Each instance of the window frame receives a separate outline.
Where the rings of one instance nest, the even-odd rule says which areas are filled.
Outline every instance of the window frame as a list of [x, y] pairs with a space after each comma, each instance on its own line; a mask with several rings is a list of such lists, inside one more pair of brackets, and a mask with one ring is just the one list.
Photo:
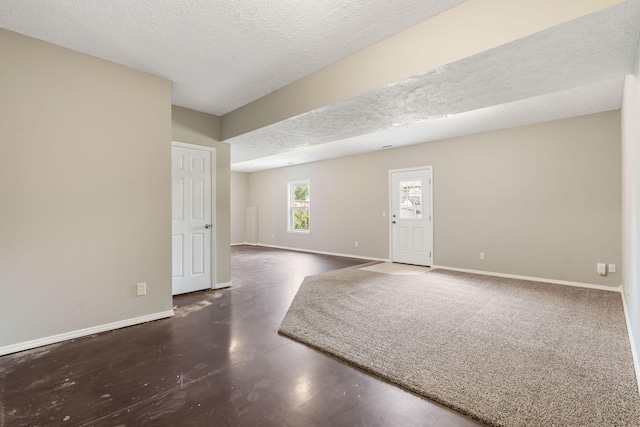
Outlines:
[[295, 187], [307, 186], [308, 190], [308, 205], [306, 208], [310, 220], [311, 194], [311, 188], [309, 178], [304, 180], [299, 180], [287, 182], [287, 232], [295, 234], [310, 234], [311, 228], [311, 222], [309, 219], [309, 227], [305, 229], [294, 229], [294, 209], [300, 209], [300, 207], [294, 207]]

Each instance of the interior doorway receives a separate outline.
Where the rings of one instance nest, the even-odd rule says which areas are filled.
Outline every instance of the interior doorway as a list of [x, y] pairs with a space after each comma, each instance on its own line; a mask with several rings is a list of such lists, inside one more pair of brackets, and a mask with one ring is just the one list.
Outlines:
[[214, 259], [215, 225], [214, 215], [215, 195], [213, 183], [215, 150], [209, 147], [173, 142], [172, 148], [172, 291], [173, 295], [213, 288], [214, 272]]

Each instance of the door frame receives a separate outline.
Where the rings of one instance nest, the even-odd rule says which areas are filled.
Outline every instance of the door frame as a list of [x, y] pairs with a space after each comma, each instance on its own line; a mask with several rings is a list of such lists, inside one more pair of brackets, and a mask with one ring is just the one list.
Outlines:
[[212, 217], [211, 242], [211, 280], [210, 289], [218, 289], [216, 277], [217, 270], [216, 265], [217, 220], [216, 209], [216, 197], [217, 193], [216, 186], [216, 149], [212, 147], [188, 143], [172, 140], [171, 147], [179, 147], [198, 150], [205, 151], [210, 153], [211, 175], [211, 213]]
[[435, 242], [433, 226], [435, 219], [433, 213], [434, 196], [433, 187], [434, 176], [433, 175], [433, 168], [432, 164], [427, 166], [415, 167], [396, 169], [392, 169], [388, 171], [389, 188], [388, 193], [389, 208], [387, 217], [388, 221], [389, 251], [389, 258], [390, 262], [393, 262], [393, 219], [392, 215], [393, 207], [393, 188], [392, 177], [393, 173], [407, 172], [428, 170], [430, 173], [430, 179], [428, 185], [431, 196], [428, 205], [428, 213], [431, 219], [428, 226], [430, 228], [431, 244], [431, 266], [435, 265]]

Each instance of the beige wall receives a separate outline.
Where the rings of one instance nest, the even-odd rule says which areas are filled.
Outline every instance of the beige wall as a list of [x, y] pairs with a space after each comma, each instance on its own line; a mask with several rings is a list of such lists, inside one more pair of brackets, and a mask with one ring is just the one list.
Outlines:
[[467, 0], [461, 4], [425, 21], [298, 80], [222, 117], [222, 136], [225, 140], [261, 127], [325, 106], [433, 69], [535, 33], [578, 17], [622, 2], [622, 0]]
[[216, 284], [225, 284], [231, 282], [230, 261], [230, 245], [231, 241], [230, 220], [230, 145], [220, 142], [220, 118], [215, 116], [180, 107], [172, 106], [172, 136], [174, 141], [196, 144], [215, 148], [215, 184], [216, 210], [215, 214], [216, 258]]
[[640, 115], [640, 47], [636, 54], [633, 74], [626, 77], [623, 100], [622, 113], [622, 237], [622, 275], [623, 293], [627, 307], [636, 359], [636, 368], [640, 368], [640, 364], [637, 358], [640, 353], [640, 123], [637, 119]]
[[234, 244], [246, 242], [245, 233], [245, 209], [248, 204], [248, 195], [249, 191], [248, 180], [248, 174], [240, 172], [231, 172], [231, 188], [230, 203], [232, 221], [231, 222], [231, 243]]
[[[250, 203], [259, 207], [259, 242], [263, 244], [385, 259], [389, 257], [388, 218], [382, 218], [382, 212], [389, 209], [388, 170], [432, 165], [434, 178], [434, 261], [437, 265], [613, 286], [620, 285], [620, 275], [601, 277], [595, 273], [597, 262], [621, 263], [620, 212], [620, 114], [616, 111], [371, 153], [254, 173], [249, 175]], [[311, 235], [298, 235], [286, 233], [286, 181], [309, 178], [311, 182]], [[486, 261], [479, 261], [479, 252], [486, 252]]]
[[[0, 30], [0, 165], [0, 347], [6, 346], [171, 310], [170, 188], [171, 84], [166, 80], [4, 30]], [[135, 297], [137, 282], [147, 282], [147, 297]]]

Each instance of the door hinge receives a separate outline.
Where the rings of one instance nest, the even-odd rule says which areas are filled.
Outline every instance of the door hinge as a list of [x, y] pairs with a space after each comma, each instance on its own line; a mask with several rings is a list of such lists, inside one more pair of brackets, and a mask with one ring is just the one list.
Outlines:
[[429, 256], [431, 259], [432, 255], [432, 252], [430, 252]]
[[429, 220], [430, 222], [432, 218], [430, 214], [429, 216]]

